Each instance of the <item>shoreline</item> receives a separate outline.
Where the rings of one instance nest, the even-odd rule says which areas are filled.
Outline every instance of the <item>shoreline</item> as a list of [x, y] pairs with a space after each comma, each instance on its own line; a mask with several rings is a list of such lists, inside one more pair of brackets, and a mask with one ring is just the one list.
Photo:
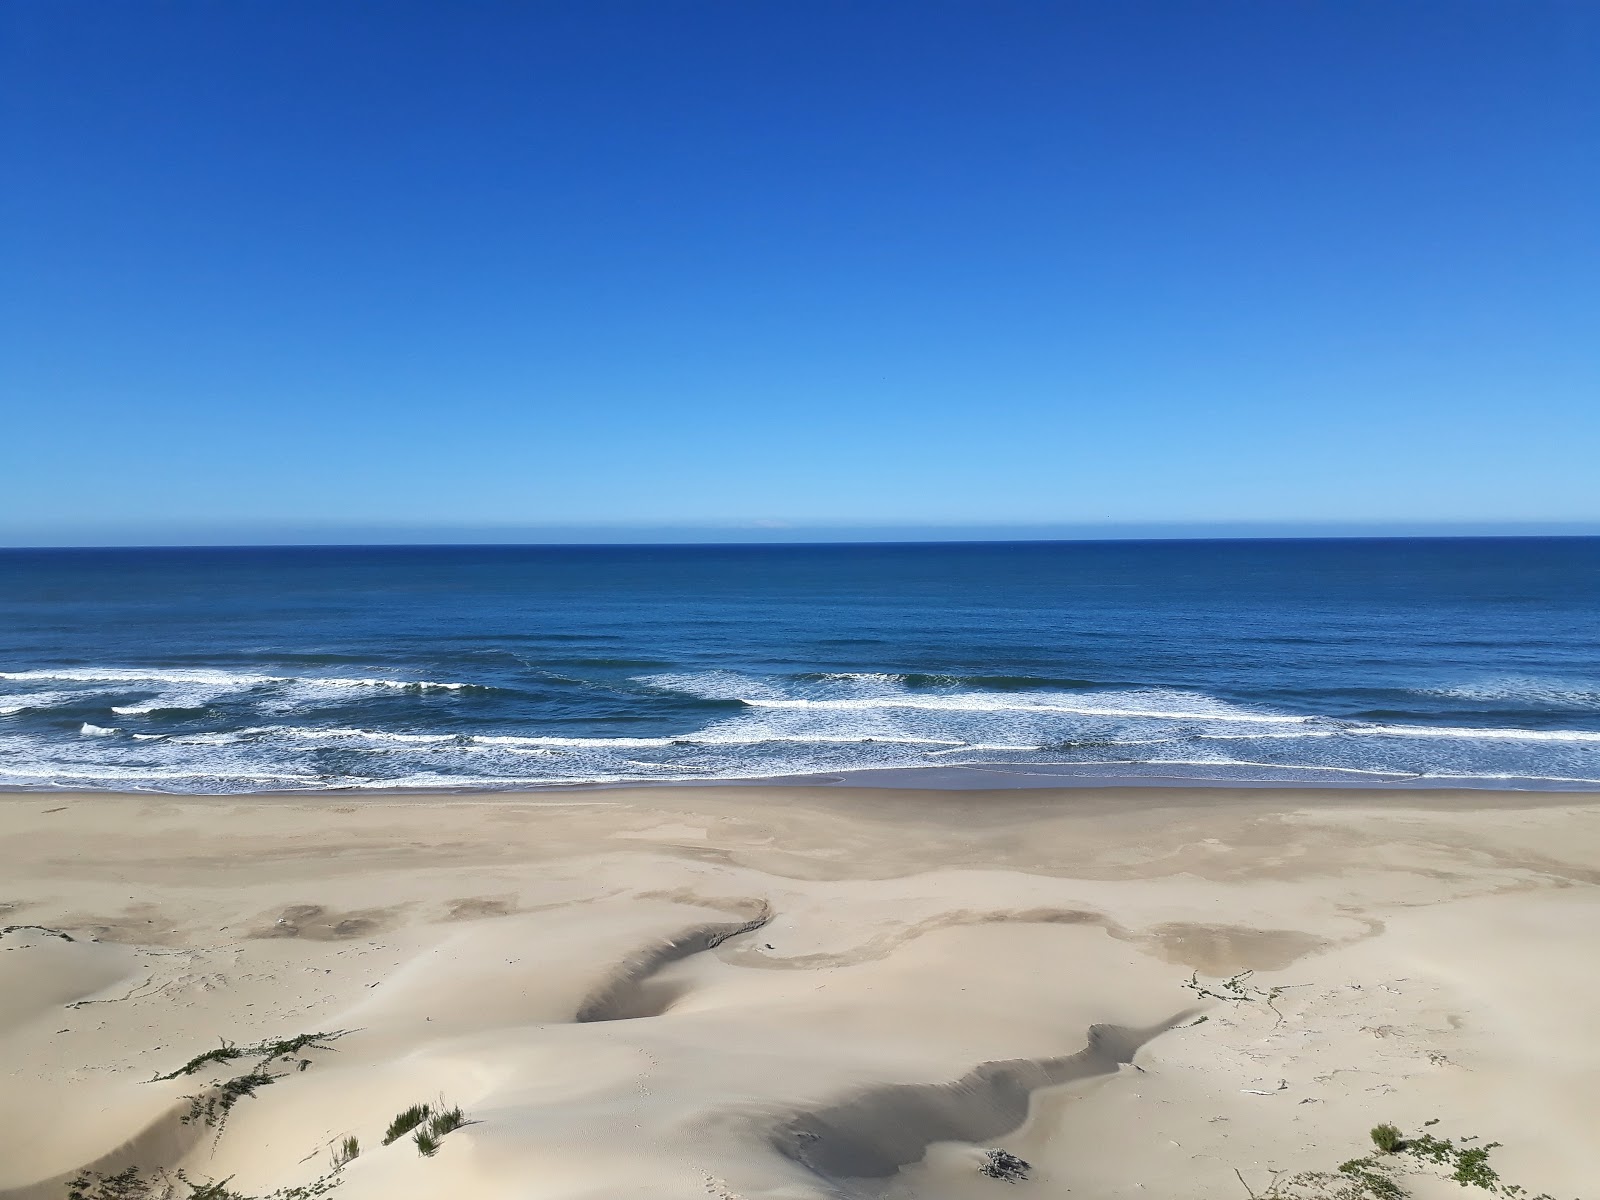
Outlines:
[[[1589, 945], [1600, 914], [1600, 793], [1417, 789], [1154, 787], [951, 789], [743, 784], [518, 792], [223, 795], [10, 792], [0, 796], [0, 1094], [0, 1200], [59, 1200], [74, 1171], [183, 1171], [254, 1195], [336, 1179], [343, 1200], [459, 1196], [583, 1200], [599, 1195], [732, 1200], [991, 1200], [999, 1184], [979, 1173], [989, 1148], [1025, 1159], [1038, 1194], [1238, 1200], [1238, 1177], [1264, 1187], [1272, 1170], [1326, 1170], [1363, 1151], [1373, 1124], [1495, 1140], [1506, 1180], [1559, 1196], [1583, 1195], [1600, 1164], [1587, 1124], [1600, 1104], [1600, 970]], [[212, 1074], [150, 1082], [206, 1050], [349, 1030], [280, 1063], [216, 1125], [182, 1120]], [[430, 1159], [379, 1137], [394, 1113], [419, 1101], [461, 1106], [467, 1120]], [[1454, 1184], [1420, 1175], [1405, 1186], [1419, 1200], [1461, 1195]], [[1217, 1000], [1232, 975], [1261, 990], [1242, 1001]], [[335, 1172], [330, 1154], [353, 1135], [363, 1152]], [[217, 1088], [250, 1064], [215, 1064]]]
[[746, 787], [789, 788], [860, 788], [903, 791], [1014, 791], [1104, 789], [1135, 791], [1151, 789], [1333, 791], [1392, 793], [1456, 792], [1581, 794], [1600, 793], [1600, 779], [1517, 777], [1515, 787], [1503, 776], [1395, 776], [1385, 779], [1369, 778], [1376, 773], [1334, 768], [1284, 768], [1368, 778], [1237, 778], [1173, 775], [1095, 775], [1040, 770], [1052, 764], [1023, 764], [1012, 770], [985, 764], [920, 767], [885, 767], [766, 776], [661, 779], [649, 778], [536, 782], [510, 781], [501, 786], [473, 784], [454, 787], [433, 783], [412, 786], [359, 783], [300, 789], [217, 792], [85, 787], [75, 783], [28, 785], [0, 784], [0, 796], [77, 794], [115, 796], [251, 798], [372, 795], [434, 795], [493, 796], [584, 791]]

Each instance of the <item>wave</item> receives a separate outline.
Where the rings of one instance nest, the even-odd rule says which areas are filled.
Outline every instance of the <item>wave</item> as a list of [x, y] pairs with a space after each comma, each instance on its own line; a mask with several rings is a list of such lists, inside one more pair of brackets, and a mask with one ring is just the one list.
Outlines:
[[[1199, 693], [1165, 689], [1133, 689], [1068, 695], [1042, 690], [1014, 692], [972, 689], [929, 694], [905, 689], [906, 676], [892, 673], [841, 673], [792, 677], [803, 682], [849, 684], [857, 694], [845, 696], [819, 695], [796, 696], [773, 680], [752, 678], [732, 672], [716, 671], [696, 674], [670, 674], [639, 677], [638, 683], [703, 699], [735, 700], [751, 708], [839, 711], [880, 709], [963, 713], [1020, 712], [1201, 721], [1229, 720], [1270, 724], [1302, 724], [1320, 719], [1313, 716], [1267, 712], [1246, 708]], [[927, 682], [939, 676], [912, 676]]]
[[244, 689], [273, 685], [292, 685], [325, 688], [371, 688], [404, 691], [486, 691], [497, 690], [481, 684], [424, 680], [400, 680], [377, 677], [311, 677], [240, 673], [209, 669], [176, 670], [149, 668], [51, 668], [23, 671], [0, 671], [0, 680], [25, 683], [57, 681], [133, 685], [146, 684], [208, 685], [223, 689]]
[[796, 674], [788, 678], [805, 683], [887, 684], [912, 689], [957, 688], [1004, 691], [1092, 689], [1111, 685], [1090, 680], [1071, 678], [1058, 678], [1032, 675], [868, 672], [817, 672]]
[[728, 671], [709, 671], [690, 673], [662, 673], [635, 677], [633, 681], [655, 691], [672, 692], [702, 700], [746, 702], [752, 694], [779, 699], [785, 694], [776, 683]]
[[1600, 689], [1586, 684], [1574, 684], [1568, 681], [1530, 677], [1505, 677], [1451, 686], [1413, 689], [1413, 694], [1467, 702], [1501, 704], [1511, 703], [1559, 709], [1600, 711]]
[[[1137, 700], [1121, 698], [1097, 703], [1088, 699], [1067, 701], [1045, 696], [1014, 696], [976, 692], [967, 692], [944, 696], [885, 696], [837, 699], [742, 698], [744, 704], [755, 708], [804, 709], [823, 711], [894, 709], [939, 712], [1004, 712], [1059, 713], [1078, 716], [1138, 718], [1190, 721], [1219, 721], [1273, 724], [1304, 724], [1323, 719], [1313, 716], [1263, 713], [1215, 702], [1216, 708], [1186, 707], [1139, 707]], [[1204, 701], [1204, 697], [1187, 698]]]
[[0, 716], [13, 715], [26, 712], [47, 710], [68, 703], [77, 701], [81, 698], [74, 693], [54, 692], [7, 696], [0, 705]]
[[39, 768], [0, 766], [0, 778], [37, 779], [46, 780], [59, 786], [69, 787], [79, 780], [114, 780], [132, 786], [151, 780], [162, 780], [193, 785], [210, 780], [293, 781], [316, 785], [326, 783], [325, 777], [306, 773], [288, 773], [255, 770], [232, 772], [193, 769], [185, 770], [125, 767], [83, 766], [75, 764], [40, 764]]
[[[1341, 738], [1354, 741], [1364, 737], [1600, 743], [1600, 731], [1554, 730], [1342, 724], [1338, 727], [1287, 732], [1201, 733], [1188, 732], [1156, 737], [1107, 736], [1047, 741], [997, 742], [970, 738], [927, 736], [904, 731], [850, 731], [830, 728], [789, 731], [743, 726], [736, 722], [721, 728], [658, 736], [520, 735], [455, 731], [396, 731], [350, 727], [268, 726], [187, 734], [139, 734], [140, 738], [164, 740], [176, 745], [219, 746], [274, 739], [326, 743], [360, 742], [401, 747], [445, 747], [459, 749], [642, 749], [748, 747], [772, 744], [813, 745], [892, 745], [940, 747], [929, 754], [946, 754], [972, 751], [1042, 752], [1181, 744], [1187, 741], [1246, 742]], [[84, 729], [107, 734], [119, 731], [85, 723]]]
[[[1070, 777], [1260, 781], [1328, 778], [1392, 782], [1522, 780], [1525, 786], [1589, 786], [1600, 773], [1600, 729], [1580, 717], [1534, 716], [1528, 706], [1499, 718], [1462, 708], [1464, 692], [1414, 712], [1340, 709], [1352, 696], [1370, 702], [1389, 689], [1332, 690], [1292, 692], [1281, 703], [1248, 702], [1229, 690], [1107, 683], [1026, 674], [853, 671], [756, 674], [721, 669], [634, 675], [625, 684], [556, 676], [525, 662], [503, 687], [363, 673], [324, 677], [193, 667], [94, 666], [0, 672], [0, 757], [10, 768], [0, 779], [78, 781], [84, 786], [200, 790], [375, 787], [498, 788], [563, 784], [816, 777], [886, 769], [955, 768]], [[368, 695], [498, 693], [482, 704], [370, 702]], [[535, 675], [593, 687], [596, 694], [523, 687]], [[1494, 687], [1526, 692], [1530, 681], [1505, 679]], [[1550, 696], [1553, 679], [1534, 680]], [[1566, 687], [1568, 705], [1583, 689]], [[8, 719], [30, 709], [44, 715]]]
[[1469, 740], [1594, 743], [1600, 743], [1600, 731], [1574, 730], [1547, 730], [1399, 725], [1356, 725], [1347, 726], [1346, 732], [1366, 735], [1423, 738], [1451, 738]]
[[185, 745], [229, 745], [276, 736], [297, 741], [390, 743], [401, 746], [437, 746], [464, 750], [481, 749], [661, 749], [677, 747], [736, 747], [769, 744], [882, 744], [927, 745], [979, 749], [1039, 749], [1035, 747], [986, 747], [945, 739], [908, 736], [801, 734], [756, 734], [748, 736], [702, 733], [652, 737], [517, 735], [434, 732], [400, 732], [351, 728], [332, 728], [269, 726], [225, 732], [179, 735], [156, 735], [171, 743]]

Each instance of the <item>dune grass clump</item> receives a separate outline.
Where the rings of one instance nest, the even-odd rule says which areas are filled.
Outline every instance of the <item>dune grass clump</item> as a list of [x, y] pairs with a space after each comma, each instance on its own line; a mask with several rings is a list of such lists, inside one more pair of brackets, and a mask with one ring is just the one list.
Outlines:
[[359, 1138], [354, 1134], [344, 1137], [333, 1153], [332, 1164], [336, 1171], [358, 1157], [360, 1153], [360, 1147]]
[[433, 1114], [429, 1122], [428, 1129], [435, 1137], [441, 1137], [463, 1126], [466, 1122], [462, 1111], [458, 1106]]
[[437, 1152], [444, 1137], [469, 1123], [459, 1105], [444, 1109], [442, 1099], [438, 1108], [428, 1103], [415, 1104], [398, 1113], [388, 1125], [382, 1144], [389, 1145], [410, 1133], [420, 1155], [431, 1158]]
[[389, 1145], [416, 1129], [432, 1115], [432, 1108], [428, 1103], [413, 1105], [403, 1110], [395, 1116], [387, 1127], [383, 1140], [383, 1145]]

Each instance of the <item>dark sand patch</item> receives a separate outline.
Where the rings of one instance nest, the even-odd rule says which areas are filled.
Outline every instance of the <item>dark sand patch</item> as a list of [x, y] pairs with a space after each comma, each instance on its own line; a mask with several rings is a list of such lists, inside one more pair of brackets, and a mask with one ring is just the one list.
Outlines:
[[652, 977], [667, 966], [696, 954], [714, 949], [729, 939], [759, 929], [771, 920], [771, 911], [764, 906], [760, 914], [743, 922], [726, 922], [695, 926], [644, 950], [622, 963], [612, 977], [590, 994], [579, 1007], [575, 1019], [580, 1023], [626, 1020], [661, 1015], [679, 998], [682, 990], [653, 983]]
[[446, 921], [460, 921], [509, 916], [516, 911], [516, 897], [511, 895], [492, 897], [472, 897], [452, 899], [446, 902], [447, 906]]
[[1113, 930], [1113, 935], [1147, 945], [1165, 960], [1211, 976], [1229, 976], [1245, 970], [1269, 971], [1282, 969], [1311, 954], [1330, 948], [1333, 944], [1326, 939], [1301, 931], [1282, 929], [1255, 929], [1251, 927], [1194, 923], [1169, 923], [1135, 934]]
[[392, 928], [397, 922], [398, 915], [405, 905], [338, 912], [313, 903], [285, 907], [270, 924], [252, 930], [246, 935], [251, 938], [300, 938], [316, 941], [344, 940], [367, 936]]
[[1156, 1026], [1142, 1029], [1110, 1025], [1091, 1025], [1084, 1050], [1058, 1058], [1010, 1060], [983, 1064], [951, 1084], [889, 1085], [865, 1089], [838, 1104], [798, 1115], [773, 1132], [772, 1143], [781, 1154], [828, 1180], [885, 1178], [923, 1158], [930, 1144], [946, 1141], [982, 1143], [1022, 1126], [1027, 1117], [1033, 1091], [1115, 1072], [1151, 1039], [1190, 1016], [1189, 1009]]

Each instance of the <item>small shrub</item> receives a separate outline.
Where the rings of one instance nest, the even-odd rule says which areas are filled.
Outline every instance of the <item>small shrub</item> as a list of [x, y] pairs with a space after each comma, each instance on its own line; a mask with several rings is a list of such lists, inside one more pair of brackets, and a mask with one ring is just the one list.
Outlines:
[[1371, 1140], [1378, 1149], [1386, 1154], [1394, 1153], [1402, 1148], [1404, 1144], [1400, 1130], [1392, 1124], [1384, 1123], [1372, 1128], [1370, 1132]]
[[143, 1200], [151, 1195], [152, 1185], [142, 1178], [137, 1167], [129, 1167], [123, 1171], [113, 1174], [84, 1171], [67, 1184], [67, 1200]]
[[276, 1059], [288, 1059], [307, 1047], [315, 1049], [330, 1049], [329, 1043], [346, 1035], [348, 1030], [299, 1034], [287, 1039], [269, 1040], [242, 1047], [224, 1040], [219, 1047], [197, 1055], [181, 1066], [170, 1072], [156, 1075], [151, 1082], [164, 1081], [195, 1074], [212, 1063], [219, 1064], [245, 1058], [255, 1058], [261, 1068]]
[[979, 1168], [979, 1172], [984, 1176], [1009, 1182], [1015, 1182], [1027, 1179], [1032, 1166], [1028, 1162], [1002, 1149], [990, 1149], [985, 1152], [986, 1160]]
[[220, 1047], [195, 1056], [183, 1065], [168, 1073], [156, 1075], [152, 1082], [171, 1080], [181, 1076], [193, 1075], [209, 1064], [229, 1062], [245, 1057], [246, 1051], [224, 1039]]
[[184, 1124], [199, 1122], [208, 1127], [220, 1127], [239, 1100], [254, 1096], [259, 1088], [272, 1084], [281, 1077], [257, 1070], [246, 1075], [234, 1077], [204, 1092], [182, 1098], [189, 1102], [188, 1112], [179, 1120]]
[[431, 1157], [436, 1154], [440, 1146], [440, 1139], [427, 1129], [417, 1129], [413, 1139], [420, 1155], [424, 1157]]
[[335, 1169], [341, 1168], [358, 1157], [360, 1153], [359, 1138], [355, 1135], [349, 1135], [343, 1139], [333, 1154], [333, 1165]]
[[[1404, 1139], [1395, 1125], [1384, 1123], [1369, 1130], [1375, 1151], [1343, 1163], [1334, 1171], [1271, 1172], [1270, 1183], [1261, 1192], [1251, 1187], [1239, 1170], [1234, 1171], [1251, 1200], [1409, 1200], [1411, 1193], [1405, 1185], [1406, 1176], [1417, 1174], [1483, 1190], [1499, 1200], [1553, 1200], [1546, 1194], [1531, 1195], [1523, 1186], [1504, 1182], [1487, 1160], [1499, 1143], [1483, 1143], [1476, 1137], [1461, 1138], [1459, 1142], [1425, 1133], [1412, 1139]], [[1425, 1128], [1438, 1122], [1427, 1121]]]
[[229, 1187], [232, 1178], [197, 1183], [180, 1169], [174, 1178], [162, 1170], [147, 1177], [137, 1167], [131, 1166], [120, 1172], [109, 1175], [85, 1171], [68, 1183], [67, 1200], [178, 1200], [178, 1184], [188, 1189], [182, 1200], [251, 1200]]
[[384, 1145], [390, 1144], [414, 1130], [432, 1115], [431, 1105], [424, 1103], [410, 1106], [396, 1115], [387, 1128], [383, 1140]]
[[197, 1183], [180, 1172], [179, 1177], [180, 1181], [191, 1190], [185, 1200], [250, 1200], [227, 1186], [232, 1178]]

